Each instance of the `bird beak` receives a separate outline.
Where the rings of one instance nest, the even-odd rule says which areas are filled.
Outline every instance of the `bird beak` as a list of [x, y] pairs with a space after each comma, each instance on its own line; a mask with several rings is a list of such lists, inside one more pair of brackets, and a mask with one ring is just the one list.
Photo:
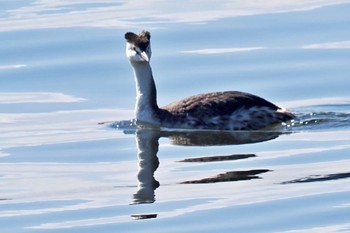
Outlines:
[[144, 52], [143, 51], [140, 55], [143, 60], [147, 62], [149, 62], [149, 58], [147, 54]]

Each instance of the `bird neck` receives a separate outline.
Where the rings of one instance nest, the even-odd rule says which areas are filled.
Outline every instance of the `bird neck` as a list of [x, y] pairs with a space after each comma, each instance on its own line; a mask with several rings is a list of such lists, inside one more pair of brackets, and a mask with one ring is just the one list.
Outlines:
[[159, 108], [157, 104], [157, 99], [156, 88], [152, 73], [151, 65], [147, 62], [130, 62], [133, 68], [135, 79], [137, 96], [135, 109], [136, 113], [136, 120], [147, 123], [159, 125], [159, 121], [158, 116]]

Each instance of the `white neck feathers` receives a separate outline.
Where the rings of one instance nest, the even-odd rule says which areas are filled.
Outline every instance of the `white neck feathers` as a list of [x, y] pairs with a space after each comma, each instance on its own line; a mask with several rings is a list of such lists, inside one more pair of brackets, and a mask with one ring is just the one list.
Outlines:
[[137, 96], [135, 109], [136, 113], [136, 119], [143, 122], [153, 124], [159, 125], [158, 112], [159, 109], [156, 100], [157, 96], [156, 95], [156, 89], [155, 84], [153, 79], [152, 70], [148, 62], [130, 62], [133, 68], [135, 79]]

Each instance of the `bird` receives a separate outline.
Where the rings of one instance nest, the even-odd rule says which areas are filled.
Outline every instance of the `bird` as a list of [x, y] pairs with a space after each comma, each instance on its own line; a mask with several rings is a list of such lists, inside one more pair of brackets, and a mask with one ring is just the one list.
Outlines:
[[150, 32], [143, 30], [138, 34], [131, 32], [125, 33], [126, 47], [126, 55], [132, 68], [136, 85], [136, 106], [135, 104], [136, 123], [140, 125], [145, 125], [154, 127], [174, 129], [192, 129], [215, 130], [261, 130], [293, 119], [295, 115], [287, 110], [276, 105], [258, 96], [240, 91], [228, 91], [214, 92], [194, 95], [161, 107], [157, 105], [157, 92], [150, 62], [152, 53], [150, 40], [151, 36]]

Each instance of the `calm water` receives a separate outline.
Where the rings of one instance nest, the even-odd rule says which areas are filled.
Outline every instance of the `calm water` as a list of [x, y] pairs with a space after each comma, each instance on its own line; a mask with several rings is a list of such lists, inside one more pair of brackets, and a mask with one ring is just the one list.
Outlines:
[[[4, 0], [0, 7], [0, 216], [1, 232], [75, 232], [298, 232], [350, 232], [350, 0], [283, 1], [192, 1], [162, 2], [147, 0], [142, 2], [106, 0], [36, 1]], [[134, 84], [131, 69], [125, 57], [124, 32], [130, 31], [138, 32], [143, 29], [151, 30], [153, 55], [151, 63], [158, 88], [159, 104], [163, 105], [193, 94], [222, 90], [242, 90], [259, 95], [289, 109], [299, 115], [297, 120], [268, 132], [233, 132], [136, 130], [131, 124], [135, 95]]]

